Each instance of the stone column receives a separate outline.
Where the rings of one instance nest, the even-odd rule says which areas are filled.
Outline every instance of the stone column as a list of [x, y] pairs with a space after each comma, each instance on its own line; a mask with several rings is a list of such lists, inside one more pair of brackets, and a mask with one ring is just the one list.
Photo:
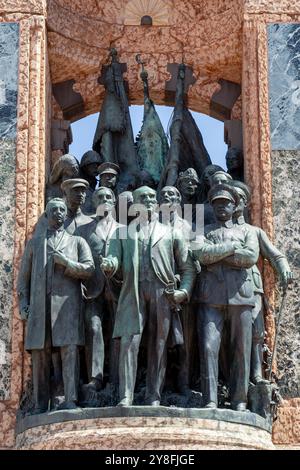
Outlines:
[[[50, 150], [50, 141], [48, 133], [50, 128], [50, 119], [48, 106], [50, 91], [50, 81], [47, 61], [46, 46], [45, 1], [32, 2], [16, 1], [5, 4], [3, 9], [0, 1], [0, 36], [6, 28], [11, 31], [11, 35], [2, 37], [4, 44], [11, 40], [8, 50], [12, 53], [17, 54], [16, 67], [8, 66], [4, 75], [11, 78], [10, 83], [15, 83], [15, 91], [18, 95], [15, 111], [17, 118], [15, 122], [15, 133], [10, 143], [4, 135], [4, 149], [1, 153], [0, 179], [4, 179], [3, 189], [0, 194], [0, 205], [7, 208], [3, 218], [4, 229], [2, 235], [6, 243], [0, 245], [5, 248], [5, 265], [1, 266], [0, 292], [7, 297], [0, 300], [3, 305], [1, 322], [0, 383], [0, 413], [1, 417], [0, 440], [0, 448], [14, 447], [14, 432], [16, 413], [24, 390], [30, 376], [30, 356], [23, 351], [24, 326], [19, 316], [16, 292], [16, 286], [19, 264], [23, 251], [25, 241], [31, 233], [44, 205], [45, 163]], [[0, 129], [3, 130], [3, 116], [0, 102]], [[3, 102], [3, 84], [0, 92]], [[0, 68], [3, 59], [0, 53]]]
[[[299, 255], [299, 166], [300, 148], [299, 119], [300, 89], [298, 77], [299, 63], [300, 13], [292, 4], [284, 5], [280, 2], [266, 2], [262, 11], [262, 6], [256, 2], [247, 0], [243, 28], [243, 119], [245, 166], [245, 177], [253, 192], [251, 207], [252, 224], [261, 226], [279, 249], [286, 254], [296, 278], [293, 287], [289, 290], [287, 306], [285, 310], [279, 335], [276, 369], [279, 380], [280, 391], [284, 399], [283, 406], [279, 408], [279, 417], [274, 426], [273, 435], [274, 443], [287, 447], [295, 445], [300, 442], [300, 376], [299, 359], [300, 351], [299, 296], [299, 276], [300, 272]], [[276, 313], [280, 304], [280, 292], [272, 269], [266, 261], [263, 268], [265, 291], [271, 305]], [[274, 318], [271, 312], [266, 313], [267, 344], [273, 348], [275, 331]]]
[[[282, 445], [300, 443], [300, 304], [299, 300], [300, 294], [299, 280], [300, 276], [300, 258], [299, 254], [300, 236], [299, 210], [300, 192], [299, 186], [300, 176], [300, 169], [299, 165], [300, 157], [300, 87], [299, 74], [300, 62], [299, 58], [300, 50], [300, 21], [294, 24], [282, 23], [275, 23], [267, 25], [269, 57], [269, 88], [272, 173], [272, 196], [275, 243], [287, 256], [295, 277], [292, 289], [288, 291], [287, 303], [279, 333], [277, 360], [280, 390], [285, 401], [274, 430], [274, 442]], [[279, 308], [279, 297], [275, 307]]]
[[[244, 21], [243, 34], [243, 44], [244, 48], [243, 61], [242, 101], [243, 105], [243, 128], [245, 171], [245, 179], [252, 191], [252, 195], [250, 208], [252, 224], [262, 227], [271, 239], [273, 238], [272, 197], [271, 181], [272, 183], [269, 138], [269, 127], [267, 77], [267, 71], [266, 67], [267, 55], [266, 35], [265, 31], [266, 25], [256, 19], [251, 18]], [[274, 305], [274, 294], [275, 280], [273, 270], [267, 262], [263, 266], [262, 261], [260, 267], [263, 271], [265, 292], [270, 303]], [[267, 336], [267, 345], [272, 348], [275, 333], [273, 316], [269, 310], [265, 317]]]

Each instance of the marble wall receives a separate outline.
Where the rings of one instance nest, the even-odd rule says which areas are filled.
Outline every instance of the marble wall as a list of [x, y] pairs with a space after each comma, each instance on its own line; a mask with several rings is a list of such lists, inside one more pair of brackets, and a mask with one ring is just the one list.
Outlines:
[[[300, 232], [300, 213], [299, 209], [300, 193], [300, 83], [300, 24], [293, 24], [274, 24], [268, 25], [269, 65], [269, 103], [271, 128], [272, 162], [272, 194], [275, 243], [278, 248], [286, 254], [295, 277], [294, 282], [288, 293], [286, 309], [283, 315], [279, 332], [277, 359], [279, 382], [281, 392], [284, 398], [300, 397], [300, 252], [299, 248]], [[279, 305], [279, 294], [278, 301], [277, 310]]]
[[269, 61], [269, 82], [270, 104], [271, 142], [273, 150], [293, 150], [300, 149], [300, 46], [300, 24], [269, 24], [268, 29]]
[[[300, 151], [290, 151], [282, 150], [272, 152], [272, 175], [273, 197], [273, 211], [275, 235], [275, 244], [287, 257], [295, 278], [293, 284], [288, 292], [286, 308], [283, 314], [279, 334], [277, 358], [279, 383], [283, 398], [291, 398], [300, 397], [300, 274], [300, 196], [300, 187], [299, 183], [300, 177]], [[277, 310], [279, 305], [278, 301]]]
[[13, 290], [13, 272], [14, 238], [15, 194], [16, 137], [17, 119], [18, 60], [19, 46], [19, 25], [15, 23], [0, 23], [0, 400], [5, 400], [9, 398], [10, 386], [11, 346], [11, 331]]

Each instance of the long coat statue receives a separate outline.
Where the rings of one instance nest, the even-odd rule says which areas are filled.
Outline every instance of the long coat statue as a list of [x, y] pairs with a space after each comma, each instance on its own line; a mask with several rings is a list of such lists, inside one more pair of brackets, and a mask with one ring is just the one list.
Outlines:
[[65, 203], [61, 198], [55, 198], [47, 203], [45, 220], [49, 221], [47, 231], [40, 232], [30, 240], [26, 246], [21, 266], [18, 283], [18, 290], [21, 318], [27, 321], [27, 332], [24, 347], [32, 353], [33, 384], [33, 393], [35, 405], [34, 413], [47, 412], [50, 395], [50, 376], [52, 356], [54, 351], [59, 350], [62, 366], [65, 401], [63, 407], [69, 409], [76, 408], [78, 397], [79, 362], [78, 347], [85, 343], [83, 318], [81, 281], [92, 275], [94, 268], [93, 258], [89, 247], [84, 239], [68, 234], [63, 227], [67, 210]]
[[[55, 348], [70, 344], [84, 345], [84, 329], [81, 290], [81, 280], [88, 279], [93, 271], [94, 265], [90, 250], [86, 242], [80, 237], [70, 235], [64, 229], [55, 249], [62, 251], [66, 257], [72, 261], [66, 269], [62, 265], [54, 264], [51, 276], [51, 313], [52, 343]], [[19, 296], [28, 299], [31, 313], [28, 320], [25, 344], [26, 350], [40, 349], [44, 347], [46, 325], [47, 265], [47, 238], [43, 234], [31, 239], [26, 246], [22, 261], [19, 277], [19, 284], [18, 288]]]

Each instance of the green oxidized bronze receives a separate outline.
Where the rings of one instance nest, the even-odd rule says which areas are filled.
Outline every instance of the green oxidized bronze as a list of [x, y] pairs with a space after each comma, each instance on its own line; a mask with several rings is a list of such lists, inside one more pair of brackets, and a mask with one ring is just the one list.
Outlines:
[[140, 170], [149, 174], [153, 180], [156, 187], [159, 183], [166, 159], [169, 148], [167, 138], [153, 102], [150, 98], [149, 94], [148, 77], [148, 73], [144, 68], [144, 64], [140, 59], [138, 55], [136, 61], [143, 66], [140, 76], [143, 82], [144, 98], [144, 114], [142, 128], [136, 140], [138, 159]]

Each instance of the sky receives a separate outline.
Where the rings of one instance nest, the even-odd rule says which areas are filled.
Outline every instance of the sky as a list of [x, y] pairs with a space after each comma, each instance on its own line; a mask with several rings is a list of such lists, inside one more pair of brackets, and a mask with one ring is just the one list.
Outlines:
[[[191, 112], [202, 134], [204, 142], [213, 163], [217, 164], [226, 169], [225, 160], [225, 155], [227, 150], [227, 146], [224, 142], [224, 124], [220, 121], [203, 114]], [[72, 124], [73, 142], [68, 151], [75, 156], [79, 161], [85, 152], [91, 149], [94, 135], [96, 128], [99, 113], [97, 113], [86, 117]], [[135, 137], [142, 126], [143, 112], [143, 105], [134, 105], [130, 107], [130, 112], [134, 135]], [[167, 133], [168, 125], [173, 109], [172, 107], [160, 106], [155, 106], [165, 130]]]

